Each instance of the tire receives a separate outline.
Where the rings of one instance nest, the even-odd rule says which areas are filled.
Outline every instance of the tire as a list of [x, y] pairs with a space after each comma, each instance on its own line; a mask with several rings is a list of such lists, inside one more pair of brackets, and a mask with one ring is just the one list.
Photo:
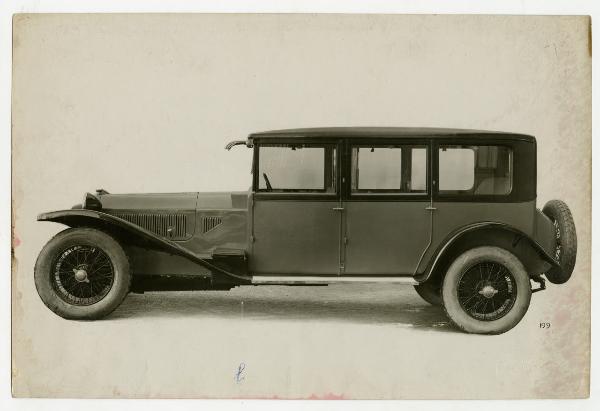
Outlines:
[[546, 277], [551, 283], [558, 284], [563, 284], [569, 280], [573, 272], [576, 260], [577, 248], [577, 237], [573, 217], [567, 205], [563, 201], [557, 200], [550, 200], [544, 207], [542, 212], [551, 219], [555, 227], [555, 233], [557, 245], [553, 256], [559, 263], [560, 267], [552, 267], [549, 271], [545, 273]]
[[441, 293], [441, 286], [439, 282], [435, 283], [430, 279], [413, 287], [416, 291], [423, 300], [434, 306], [442, 307], [443, 303]]
[[34, 272], [35, 284], [38, 294], [46, 306], [55, 313], [63, 318], [77, 320], [90, 320], [99, 319], [107, 315], [119, 306], [129, 291], [131, 280], [129, 262], [124, 250], [116, 240], [104, 232], [90, 228], [71, 228], [61, 232], [54, 237], [44, 246], [37, 259]]
[[511, 329], [519, 323], [528, 309], [531, 297], [531, 285], [529, 276], [521, 262], [511, 253], [501, 248], [485, 246], [471, 249], [463, 253], [452, 263], [447, 272], [442, 285], [442, 298], [447, 316], [457, 327], [466, 332], [480, 334], [501, 334]]

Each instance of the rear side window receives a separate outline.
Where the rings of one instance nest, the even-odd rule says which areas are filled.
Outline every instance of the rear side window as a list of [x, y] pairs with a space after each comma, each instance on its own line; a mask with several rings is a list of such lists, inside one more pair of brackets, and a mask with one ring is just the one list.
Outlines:
[[422, 194], [427, 192], [427, 148], [423, 146], [395, 145], [361, 145], [352, 147], [351, 190], [353, 194]]
[[468, 146], [441, 146], [438, 153], [439, 165], [439, 194], [444, 195], [462, 195], [467, 196], [490, 195], [509, 195], [512, 189], [513, 152], [511, 148], [503, 146], [483, 145], [470, 145]]

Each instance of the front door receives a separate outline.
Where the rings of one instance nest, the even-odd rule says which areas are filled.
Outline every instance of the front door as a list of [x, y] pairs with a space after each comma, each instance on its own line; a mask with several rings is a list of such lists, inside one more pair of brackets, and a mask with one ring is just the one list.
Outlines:
[[429, 246], [432, 232], [432, 213], [429, 177], [431, 172], [430, 149], [429, 144], [400, 140], [380, 140], [377, 144], [370, 141], [350, 142], [346, 150], [346, 173], [350, 178], [350, 184], [344, 192], [345, 231], [342, 240], [344, 247], [342, 251], [343, 273], [347, 275], [414, 275], [420, 260]]
[[304, 142], [297, 139], [275, 143], [255, 142], [254, 155], [254, 196], [251, 229], [251, 257], [249, 261], [250, 270], [253, 274], [266, 275], [310, 275], [321, 274], [338, 275], [340, 271], [341, 224], [342, 218], [338, 177], [340, 167], [338, 143], [321, 139], [317, 142]]

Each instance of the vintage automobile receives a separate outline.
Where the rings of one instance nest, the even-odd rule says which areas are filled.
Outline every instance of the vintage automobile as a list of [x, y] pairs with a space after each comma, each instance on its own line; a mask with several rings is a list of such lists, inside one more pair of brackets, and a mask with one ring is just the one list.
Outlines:
[[248, 192], [230, 192], [155, 194], [111, 194], [102, 189], [86, 194], [83, 203], [70, 209], [40, 214], [37, 220], [57, 222], [69, 226], [44, 245], [35, 265], [35, 284], [42, 301], [55, 313], [67, 319], [98, 319], [112, 312], [130, 292], [169, 290], [224, 290], [243, 285], [324, 285], [336, 283], [380, 282], [413, 285], [421, 297], [431, 304], [443, 307], [452, 323], [468, 333], [500, 334], [514, 327], [527, 311], [532, 293], [545, 289], [545, 278], [555, 284], [565, 283], [573, 273], [577, 248], [574, 221], [567, 205], [559, 200], [549, 201], [542, 210], [536, 209], [536, 138], [522, 134], [469, 130], [421, 128], [362, 128], [352, 127], [279, 130], [250, 134], [247, 139], [228, 143], [227, 150], [239, 144], [253, 149], [252, 185]]

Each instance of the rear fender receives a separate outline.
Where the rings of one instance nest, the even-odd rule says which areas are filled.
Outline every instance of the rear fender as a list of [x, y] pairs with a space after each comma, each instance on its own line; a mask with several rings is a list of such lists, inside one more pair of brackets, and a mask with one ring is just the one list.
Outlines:
[[111, 234], [124, 245], [134, 245], [164, 251], [184, 257], [208, 269], [212, 272], [224, 275], [237, 284], [250, 284], [252, 278], [237, 274], [218, 266], [212, 258], [205, 258], [194, 253], [177, 243], [162, 237], [137, 225], [115, 216], [95, 210], [83, 209], [70, 209], [39, 214], [37, 221], [50, 221], [60, 223], [72, 227], [89, 227], [96, 228]]
[[536, 276], [542, 274], [552, 267], [557, 266], [557, 262], [548, 254], [540, 244], [523, 232], [507, 224], [492, 222], [486, 222], [466, 226], [448, 236], [437, 249], [431, 261], [422, 274], [415, 276], [417, 281], [422, 282], [432, 278], [442, 278], [452, 261], [466, 250], [480, 246], [496, 246], [507, 250], [515, 255], [524, 265], [530, 276]]

